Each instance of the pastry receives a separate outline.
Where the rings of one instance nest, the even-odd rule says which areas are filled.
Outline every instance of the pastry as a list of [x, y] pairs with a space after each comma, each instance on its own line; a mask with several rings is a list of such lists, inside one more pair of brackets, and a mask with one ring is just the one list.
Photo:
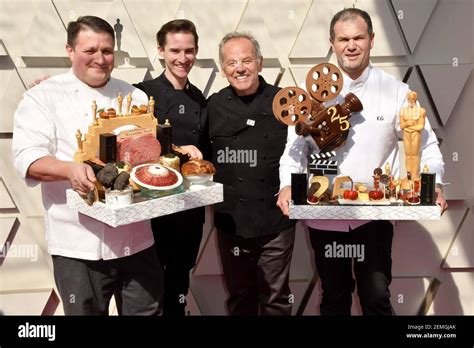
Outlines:
[[191, 159], [182, 165], [181, 170], [182, 175], [185, 176], [197, 176], [205, 174], [209, 174], [213, 175], [216, 171], [212, 163], [208, 161], [204, 160], [195, 159]]

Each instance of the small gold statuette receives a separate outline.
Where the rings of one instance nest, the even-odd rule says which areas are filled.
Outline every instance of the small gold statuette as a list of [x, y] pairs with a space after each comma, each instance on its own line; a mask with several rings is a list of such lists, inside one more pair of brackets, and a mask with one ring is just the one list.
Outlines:
[[81, 152], [83, 151], [83, 145], [82, 134], [80, 130], [81, 129], [77, 129], [76, 136], [78, 147], [78, 151]]
[[97, 114], [97, 105], [95, 99], [92, 103], [92, 110], [93, 120], [92, 124], [95, 126], [98, 125]]
[[154, 115], [155, 101], [153, 97], [154, 96], [150, 96], [149, 101], [149, 112], [152, 116]]
[[126, 109], [126, 114], [128, 115], [130, 114], [131, 102], [132, 100], [131, 93], [128, 93], [127, 97], [126, 98], [127, 102]]
[[118, 98], [118, 116], [122, 116], [122, 110], [123, 98], [121, 93], [119, 91]]

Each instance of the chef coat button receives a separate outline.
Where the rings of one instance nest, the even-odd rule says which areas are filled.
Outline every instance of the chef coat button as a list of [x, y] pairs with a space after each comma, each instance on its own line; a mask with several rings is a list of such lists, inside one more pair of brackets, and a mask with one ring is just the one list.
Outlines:
[[239, 182], [242, 182], [243, 179], [240, 177], [238, 179]]
[[242, 199], [241, 197], [239, 201], [241, 202], [239, 203], [241, 203], [245, 202], [244, 201], [243, 197]]
[[266, 133], [263, 134], [264, 138], [268, 138], [268, 134]]
[[192, 132], [194, 134], [196, 134], [197, 130], [195, 129], [193, 129]]

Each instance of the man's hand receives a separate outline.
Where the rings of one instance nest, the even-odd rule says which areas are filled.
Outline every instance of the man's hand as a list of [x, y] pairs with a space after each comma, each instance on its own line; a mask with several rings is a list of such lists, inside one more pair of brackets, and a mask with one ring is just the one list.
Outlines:
[[436, 198], [436, 204], [440, 206], [441, 210], [441, 215], [446, 211], [448, 207], [448, 203], [446, 201], [444, 197], [443, 192], [440, 188], [436, 188], [437, 197]]
[[50, 156], [45, 156], [33, 162], [29, 167], [27, 173], [27, 177], [34, 180], [47, 182], [68, 180], [73, 188], [81, 195], [84, 195], [95, 189], [94, 188], [96, 180], [92, 167], [86, 164], [67, 161], [58, 160]]
[[278, 196], [277, 205], [281, 210], [284, 215], [288, 216], [289, 214], [289, 203], [291, 199], [291, 186], [285, 186], [280, 192]]
[[201, 152], [196, 146], [192, 145], [183, 145], [185, 146], [180, 146], [179, 149], [190, 156], [190, 158], [198, 159], [202, 160], [203, 158], [203, 156]]
[[89, 165], [82, 163], [78, 163], [70, 162], [68, 165], [67, 173], [66, 175], [73, 189], [77, 191], [81, 195], [85, 195], [94, 189], [96, 180], [94, 173], [92, 169]]
[[37, 79], [35, 79], [33, 83], [29, 84], [27, 89], [30, 89], [41, 83], [43, 81], [49, 78], [51, 76], [49, 75], [45, 75]]

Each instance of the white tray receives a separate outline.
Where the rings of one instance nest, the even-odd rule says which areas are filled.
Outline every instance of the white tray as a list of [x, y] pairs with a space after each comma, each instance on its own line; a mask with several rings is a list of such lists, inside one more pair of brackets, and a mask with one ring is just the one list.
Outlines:
[[365, 205], [363, 206], [370, 205], [375, 205], [379, 206], [382, 205], [386, 206], [387, 205], [391, 205], [390, 201], [386, 199], [378, 200], [366, 201], [356, 200], [338, 199], [338, 203], [341, 205], [351, 205], [349, 206], [356, 205]]
[[416, 205], [412, 206], [402, 205], [315, 205], [295, 205], [290, 202], [289, 219], [318, 219], [363, 220], [439, 220], [441, 211], [439, 206], [435, 205]]
[[96, 202], [91, 206], [87, 205], [78, 193], [71, 189], [67, 189], [67, 203], [70, 208], [76, 209], [83, 214], [96, 219], [109, 225], [115, 227], [174, 213], [199, 207], [215, 204], [223, 201], [223, 186], [219, 183], [213, 183], [199, 190], [186, 192], [169, 196], [134, 203], [128, 206], [117, 208], [112, 208], [101, 202]]

